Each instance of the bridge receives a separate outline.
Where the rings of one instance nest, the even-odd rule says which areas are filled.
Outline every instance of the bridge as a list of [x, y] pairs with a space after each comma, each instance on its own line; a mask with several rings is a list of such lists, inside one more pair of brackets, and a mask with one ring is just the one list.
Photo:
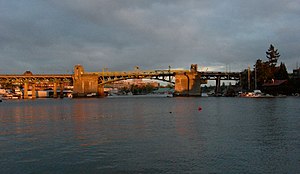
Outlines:
[[197, 64], [192, 64], [190, 70], [174, 70], [169, 68], [168, 70], [148, 70], [146, 71], [137, 69], [133, 71], [115, 72], [85, 72], [83, 66], [77, 64], [74, 68], [74, 74], [33, 74], [29, 71], [27, 71], [23, 74], [0, 74], [0, 84], [17, 84], [24, 87], [23, 98], [28, 98], [28, 92], [31, 86], [32, 98], [35, 98], [36, 85], [42, 83], [53, 84], [54, 97], [58, 97], [57, 90], [58, 86], [62, 89], [64, 89], [64, 84], [68, 83], [74, 86], [73, 91], [73, 97], [84, 97], [92, 93], [96, 94], [96, 96], [104, 96], [104, 85], [107, 84], [122, 80], [133, 79], [154, 79], [164, 81], [175, 84], [175, 95], [180, 96], [201, 96], [201, 84], [206, 84], [208, 80], [216, 80], [216, 86], [215, 93], [220, 93], [220, 88], [221, 80], [229, 80], [240, 81], [240, 72], [201, 72], [197, 70]]

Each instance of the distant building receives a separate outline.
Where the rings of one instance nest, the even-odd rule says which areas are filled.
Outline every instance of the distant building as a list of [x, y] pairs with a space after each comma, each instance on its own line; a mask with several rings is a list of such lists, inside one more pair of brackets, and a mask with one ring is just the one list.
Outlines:
[[292, 78], [296, 79], [300, 79], [300, 68], [296, 69], [293, 70]]
[[262, 85], [263, 89], [264, 92], [268, 94], [277, 95], [282, 94], [286, 95], [289, 93], [288, 89], [289, 91], [288, 84], [288, 80], [272, 80], [271, 82], [265, 83]]
[[300, 68], [296, 68], [298, 69], [294, 69], [293, 72], [290, 77], [291, 79], [291, 83], [293, 87], [293, 91], [291, 91], [295, 94], [299, 93], [298, 94], [299, 96], [300, 90]]

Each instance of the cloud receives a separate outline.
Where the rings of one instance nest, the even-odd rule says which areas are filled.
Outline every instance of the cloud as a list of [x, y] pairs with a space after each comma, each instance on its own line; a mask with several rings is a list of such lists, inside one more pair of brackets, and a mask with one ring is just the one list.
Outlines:
[[258, 1], [258, 0], [243, 2], [239, 0], [226, 1], [166, 0], [157, 1], [139, 0], [117, 1], [105, 0], [87, 0], [83, 1], [77, 0], [41, 1], [37, 0], [19, 1], [0, 1], [0, 58], [1, 64], [0, 73], [22, 73], [27, 70], [37, 73], [62, 73], [71, 72], [74, 65], [82, 64], [86, 71], [101, 71], [105, 67], [113, 71], [121, 71], [132, 70], [136, 65], [143, 69], [165, 69], [169, 66], [176, 68], [189, 68], [190, 64], [196, 63], [201, 67], [224, 70], [228, 67], [233, 71], [239, 71], [253, 65], [258, 58], [265, 59], [265, 52], [272, 42], [282, 55], [280, 60], [286, 63], [290, 72], [299, 59], [298, 52], [300, 38], [298, 34], [300, 29], [298, 20], [300, 16], [299, 3], [295, 0], [279, 1], [275, 0]]

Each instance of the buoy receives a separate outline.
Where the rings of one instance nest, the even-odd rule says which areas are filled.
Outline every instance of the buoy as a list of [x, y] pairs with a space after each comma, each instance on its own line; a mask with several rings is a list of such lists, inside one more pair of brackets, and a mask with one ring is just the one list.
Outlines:
[[199, 105], [198, 110], [199, 111], [203, 110], [202, 109]]

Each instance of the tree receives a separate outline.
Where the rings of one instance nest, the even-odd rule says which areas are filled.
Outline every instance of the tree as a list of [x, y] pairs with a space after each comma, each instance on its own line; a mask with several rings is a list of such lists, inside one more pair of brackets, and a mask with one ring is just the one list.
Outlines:
[[276, 50], [275, 47], [271, 44], [269, 48], [266, 53], [266, 57], [267, 57], [269, 61], [268, 61], [271, 66], [274, 67], [275, 67], [275, 64], [276, 66], [278, 60], [280, 56], [280, 55], [277, 48]]
[[[254, 66], [255, 66], [255, 71], [251, 72], [251, 76], [250, 81], [251, 79], [250, 86], [251, 84], [250, 88], [254, 90], [255, 79], [257, 85], [257, 89], [261, 89], [264, 83], [266, 83], [275, 80], [286, 80], [288, 79], [288, 75], [285, 64], [281, 62], [280, 66], [276, 67], [277, 62], [280, 56], [278, 49], [274, 49], [276, 48], [271, 44], [269, 48], [266, 52], [266, 57], [269, 59], [265, 62], [260, 59], [257, 60]], [[248, 76], [247, 70], [244, 70], [241, 74], [241, 81], [242, 87], [243, 89], [247, 89], [248, 82], [247, 79], [247, 74]]]
[[266, 80], [268, 77], [268, 72], [266, 66], [267, 65], [263, 62], [262, 61], [261, 59], [258, 59], [256, 62], [255, 66], [256, 70], [255, 68], [256, 74], [256, 80], [257, 88], [260, 89], [260, 88]]
[[262, 85], [266, 82], [271, 81], [273, 78], [274, 80], [274, 71], [272, 67], [270, 66], [269, 62], [264, 62], [260, 59], [259, 58], [256, 62], [255, 66], [256, 70], [256, 80], [258, 89], [260, 89]]
[[241, 73], [240, 86], [241, 84], [242, 89], [248, 89], [248, 71], [246, 68], [245, 70], [241, 72]]
[[287, 80], [289, 78], [288, 75], [288, 74], [285, 64], [281, 62], [280, 66], [277, 68], [275, 74], [274, 73], [275, 79], [280, 80]]

